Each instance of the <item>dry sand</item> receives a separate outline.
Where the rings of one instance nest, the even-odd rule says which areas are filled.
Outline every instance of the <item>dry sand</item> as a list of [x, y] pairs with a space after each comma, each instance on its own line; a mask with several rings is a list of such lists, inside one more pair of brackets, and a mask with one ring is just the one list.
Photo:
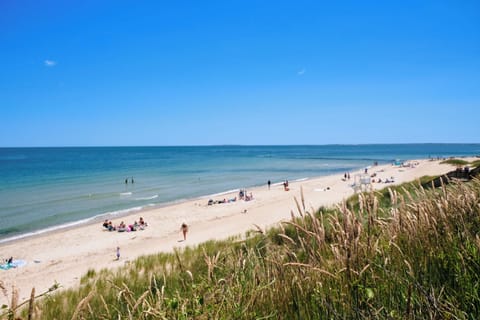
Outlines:
[[[31, 237], [0, 245], [0, 258], [12, 256], [27, 261], [27, 266], [8, 270], [0, 270], [0, 279], [9, 290], [14, 286], [19, 292], [20, 302], [28, 298], [33, 286], [38, 294], [47, 290], [57, 281], [64, 289], [78, 285], [81, 277], [90, 269], [115, 268], [142, 255], [170, 251], [190, 245], [194, 245], [213, 239], [224, 239], [230, 236], [241, 235], [257, 226], [267, 228], [284, 220], [290, 219], [290, 210], [296, 211], [294, 197], [300, 198], [300, 188], [302, 188], [308, 209], [334, 205], [351, 196], [354, 192], [351, 186], [358, 171], [350, 173], [352, 178], [348, 181], [342, 181], [343, 175], [328, 176], [290, 183], [290, 191], [284, 191], [282, 185], [272, 185], [271, 190], [266, 187], [256, 188], [247, 191], [253, 193], [254, 200], [207, 206], [208, 199], [198, 199], [141, 212], [114, 220], [114, 225], [123, 220], [129, 225], [142, 216], [149, 225], [145, 230], [134, 232], [108, 232], [98, 223]], [[396, 167], [389, 165], [376, 166], [369, 169], [369, 174], [376, 173], [375, 180], [381, 177], [382, 181], [393, 176], [396, 184], [414, 180], [425, 175], [441, 175], [453, 169], [451, 165], [441, 164], [437, 161], [419, 160], [409, 162], [418, 164], [412, 167]], [[180, 225], [184, 221], [190, 226], [186, 241], [181, 241], [183, 237], [180, 231]], [[234, 198], [238, 194], [226, 194], [215, 198], [215, 200]], [[380, 189], [393, 184], [373, 183], [373, 188]], [[0, 304], [8, 304], [7, 298], [0, 294]], [[121, 257], [116, 261], [116, 247], [120, 247]]]

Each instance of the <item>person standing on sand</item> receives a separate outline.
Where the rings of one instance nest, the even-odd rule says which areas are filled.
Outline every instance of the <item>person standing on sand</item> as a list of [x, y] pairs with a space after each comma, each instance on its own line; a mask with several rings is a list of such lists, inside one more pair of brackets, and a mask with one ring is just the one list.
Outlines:
[[270, 190], [271, 182], [272, 181], [268, 180], [267, 184], [268, 186], [269, 191]]
[[120, 257], [120, 247], [117, 246], [116, 251], [116, 255], [117, 259], [116, 260], [118, 261]]
[[180, 230], [182, 231], [184, 239], [185, 242], [186, 238], [186, 235], [188, 231], [188, 226], [185, 222], [183, 223], [182, 224]]

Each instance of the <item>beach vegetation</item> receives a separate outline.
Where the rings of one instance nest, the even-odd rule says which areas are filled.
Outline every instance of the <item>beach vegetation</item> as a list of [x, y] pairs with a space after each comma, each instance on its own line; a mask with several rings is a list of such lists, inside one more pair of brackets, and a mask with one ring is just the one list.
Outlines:
[[89, 269], [85, 275], [81, 278], [80, 283], [85, 283], [91, 278], [95, 277], [96, 273], [95, 269]]
[[461, 159], [451, 158], [453, 159], [448, 159], [440, 162], [440, 164], [448, 164], [456, 166], [464, 166], [469, 164], [469, 162], [465, 160]]
[[[392, 202], [392, 196], [395, 194], [415, 196], [415, 190], [419, 188], [419, 187], [426, 188], [432, 187], [432, 182], [439, 177], [437, 176], [423, 176], [412, 182], [407, 182], [397, 185], [393, 185], [382, 189], [376, 190], [371, 193], [367, 193], [370, 197], [374, 196], [380, 208], [387, 208], [391, 206]], [[346, 200], [346, 202], [350, 209], [357, 211], [360, 209], [360, 203], [362, 195], [365, 196], [365, 194], [356, 193]]]
[[33, 308], [22, 310], [21, 316], [26, 319], [30, 316], [35, 319], [418, 319], [480, 319], [480, 180], [476, 178], [469, 182], [454, 181], [437, 187], [425, 188], [431, 178], [425, 178], [413, 183], [390, 188], [376, 192], [362, 193], [333, 208], [307, 208], [302, 194], [296, 202], [297, 208], [289, 221], [267, 231], [257, 227], [242, 237], [234, 237], [221, 241], [211, 241], [169, 253], [144, 256], [117, 270], [90, 271], [83, 278], [80, 286], [49, 295], [36, 301]]

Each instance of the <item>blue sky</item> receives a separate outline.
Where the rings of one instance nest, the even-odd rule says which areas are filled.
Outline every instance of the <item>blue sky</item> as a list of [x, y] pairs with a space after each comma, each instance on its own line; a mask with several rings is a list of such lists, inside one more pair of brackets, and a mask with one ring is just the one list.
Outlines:
[[442, 142], [480, 142], [480, 1], [474, 1], [217, 1], [42, 1], [2, 0], [0, 4], [0, 146], [68, 146], [266, 144], [338, 144]]

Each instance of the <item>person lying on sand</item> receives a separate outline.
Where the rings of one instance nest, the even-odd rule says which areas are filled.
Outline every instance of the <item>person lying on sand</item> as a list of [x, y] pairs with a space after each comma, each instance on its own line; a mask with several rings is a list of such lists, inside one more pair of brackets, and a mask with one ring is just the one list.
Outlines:
[[222, 204], [235, 202], [237, 201], [237, 197], [232, 198], [228, 199], [225, 198], [221, 200], [217, 200], [209, 199], [207, 203], [208, 207], [209, 206], [216, 204]]

